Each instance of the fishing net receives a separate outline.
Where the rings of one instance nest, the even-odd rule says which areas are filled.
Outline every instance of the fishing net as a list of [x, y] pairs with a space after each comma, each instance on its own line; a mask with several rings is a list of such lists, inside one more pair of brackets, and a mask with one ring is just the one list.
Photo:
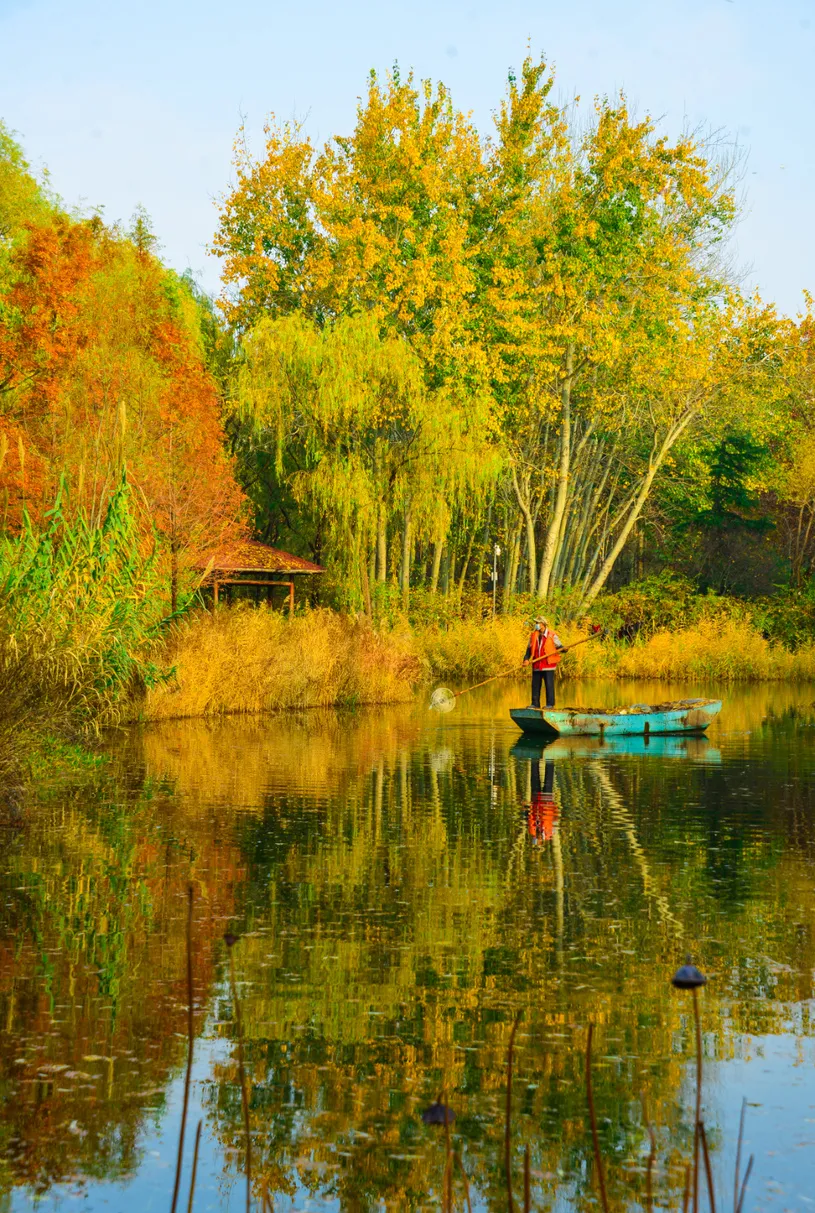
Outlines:
[[451, 711], [455, 705], [455, 694], [445, 687], [438, 687], [433, 691], [428, 709], [444, 713]]

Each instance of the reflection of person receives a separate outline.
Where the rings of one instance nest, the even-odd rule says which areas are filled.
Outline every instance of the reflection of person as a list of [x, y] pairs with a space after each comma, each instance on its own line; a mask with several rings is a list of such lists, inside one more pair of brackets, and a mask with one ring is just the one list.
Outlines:
[[550, 629], [548, 621], [542, 617], [534, 619], [534, 628], [531, 634], [524, 659], [524, 664], [532, 663], [532, 708], [540, 708], [541, 683], [545, 683], [546, 693], [546, 707], [555, 707], [555, 668], [562, 658], [560, 650], [564, 647], [557, 633]]
[[551, 841], [559, 818], [559, 809], [554, 799], [554, 761], [545, 761], [545, 767], [543, 787], [541, 789], [540, 760], [534, 760], [531, 764], [531, 791], [532, 797], [527, 814], [528, 832], [534, 844]]

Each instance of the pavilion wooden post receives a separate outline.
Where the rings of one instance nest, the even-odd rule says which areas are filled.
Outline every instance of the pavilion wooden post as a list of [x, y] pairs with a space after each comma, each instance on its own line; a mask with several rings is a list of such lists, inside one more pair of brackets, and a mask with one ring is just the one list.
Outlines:
[[289, 611], [289, 615], [292, 616], [294, 609], [294, 581], [287, 582], [289, 589], [288, 599]]

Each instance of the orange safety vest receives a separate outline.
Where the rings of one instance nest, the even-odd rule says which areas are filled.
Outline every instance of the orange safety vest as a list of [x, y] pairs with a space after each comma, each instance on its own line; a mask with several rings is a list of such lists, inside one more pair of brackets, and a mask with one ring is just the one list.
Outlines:
[[538, 670], [549, 669], [554, 669], [563, 657], [555, 644], [553, 631], [544, 628], [541, 632], [533, 631], [529, 642], [530, 658], [534, 669]]
[[559, 808], [552, 798], [539, 793], [534, 796], [528, 812], [528, 833], [533, 840], [547, 842], [552, 839], [554, 831], [559, 819]]

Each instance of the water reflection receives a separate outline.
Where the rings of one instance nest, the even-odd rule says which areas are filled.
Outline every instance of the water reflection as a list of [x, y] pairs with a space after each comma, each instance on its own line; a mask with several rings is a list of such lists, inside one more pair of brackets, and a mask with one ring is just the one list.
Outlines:
[[[443, 1136], [420, 1116], [444, 1089], [457, 1112], [454, 1130], [479, 1208], [505, 1208], [501, 1167], [505, 1055], [514, 1014], [524, 1011], [516, 1052], [515, 1148], [531, 1147], [536, 1207], [585, 1204], [594, 1194], [582, 1075], [585, 1025], [595, 1022], [596, 1098], [613, 1197], [619, 1206], [643, 1189], [643, 1098], [660, 1135], [659, 1199], [677, 1204], [692, 1114], [686, 1091], [693, 1028], [667, 980], [686, 950], [713, 976], [704, 1000], [706, 1048], [717, 1076], [706, 1093], [720, 1178], [729, 1177], [733, 1059], [746, 1095], [760, 1038], [796, 1039], [800, 1058], [810, 1059], [813, 949], [813, 736], [810, 691], [758, 688], [732, 697], [710, 737], [556, 741], [545, 748], [521, 740], [505, 714], [516, 693], [489, 688], [442, 719], [410, 707], [355, 716], [316, 713], [287, 718], [173, 723], [111, 738], [109, 768], [65, 786], [43, 787], [27, 828], [10, 835], [0, 862], [0, 1190], [15, 1211], [40, 1191], [44, 1207], [80, 1184], [87, 1208], [110, 1207], [112, 1180], [118, 1208], [166, 1207], [172, 1179], [177, 1084], [184, 1058], [184, 921], [187, 883], [196, 890], [196, 1020], [204, 1037], [195, 1090], [196, 1111], [205, 1121], [200, 1208], [239, 1208], [243, 1193], [227, 1184], [242, 1168], [243, 1136], [234, 1029], [222, 937], [232, 930], [245, 1032], [256, 1174], [275, 1192], [276, 1207], [421, 1208], [436, 1203], [444, 1167]], [[815, 1155], [793, 1150], [781, 1099], [778, 1164], [757, 1160], [754, 1182], [760, 1189], [774, 1166], [789, 1189], [808, 1190]], [[574, 703], [649, 699], [654, 688], [567, 688]], [[792, 1073], [786, 1060], [773, 1062], [780, 1084]]]
[[530, 801], [525, 805], [528, 834], [532, 843], [538, 845], [551, 841], [558, 823], [560, 811], [555, 801], [554, 791], [555, 769], [554, 761], [548, 757], [545, 761], [543, 783], [541, 781], [541, 759], [533, 758], [530, 762]]

